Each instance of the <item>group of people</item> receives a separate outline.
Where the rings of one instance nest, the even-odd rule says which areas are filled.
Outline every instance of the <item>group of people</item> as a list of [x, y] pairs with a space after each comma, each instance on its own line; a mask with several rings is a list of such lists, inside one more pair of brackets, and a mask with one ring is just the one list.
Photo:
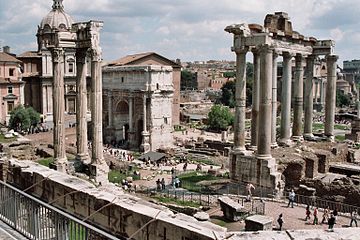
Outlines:
[[160, 179], [157, 179], [156, 183], [157, 187], [157, 190], [165, 190], [166, 186], [165, 180], [163, 177], [160, 181]]

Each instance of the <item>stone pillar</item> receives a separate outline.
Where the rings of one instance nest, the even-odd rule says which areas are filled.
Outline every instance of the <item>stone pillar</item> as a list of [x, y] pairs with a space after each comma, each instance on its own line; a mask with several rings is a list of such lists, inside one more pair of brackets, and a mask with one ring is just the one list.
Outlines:
[[274, 50], [273, 56], [273, 60], [272, 65], [273, 68], [272, 73], [272, 111], [271, 130], [271, 147], [275, 148], [276, 147], [278, 146], [276, 140], [276, 133], [277, 113], [277, 67], [277, 62], [278, 52], [277, 54]]
[[86, 117], [87, 111], [87, 92], [86, 85], [87, 67], [86, 58], [87, 54], [86, 49], [79, 49], [76, 53], [77, 75], [76, 90], [77, 94], [76, 101], [76, 118], [77, 126], [76, 124], [77, 146], [77, 154], [76, 159], [83, 162], [89, 163], [88, 147], [87, 126], [87, 121]]
[[291, 134], [290, 130], [291, 108], [291, 79], [292, 81], [291, 72], [291, 60], [293, 56], [289, 53], [285, 52], [284, 54], [283, 52], [283, 68], [282, 85], [281, 108], [281, 122], [280, 137], [280, 141], [278, 141], [282, 144], [287, 145], [291, 144], [290, 136]]
[[259, 103], [260, 82], [260, 64], [259, 53], [257, 49], [252, 49], [253, 54], [254, 74], [253, 86], [252, 95], [252, 107], [251, 128], [251, 148], [254, 150], [258, 149], [257, 148], [258, 134], [258, 123]]
[[248, 50], [246, 47], [245, 49], [239, 48], [235, 48], [236, 56], [236, 71], [235, 94], [235, 112], [234, 135], [234, 151], [245, 151], [245, 123], [246, 101], [246, 54]]
[[146, 93], [144, 93], [143, 98], [143, 125], [142, 138], [143, 136], [141, 147], [142, 151], [145, 152], [145, 153], [150, 151], [150, 147], [149, 140], [150, 135], [148, 131], [147, 130], [147, 98]]
[[334, 124], [335, 118], [336, 96], [336, 84], [337, 76], [336, 71], [338, 55], [329, 55], [326, 57], [327, 63], [327, 87], [326, 92], [325, 113], [325, 136], [329, 138], [329, 140], [333, 141], [334, 139]]
[[315, 97], [315, 103], [318, 103], [319, 101], [318, 97], [319, 87], [319, 83], [320, 79], [316, 79], [315, 82], [315, 94], [314, 99]]
[[101, 50], [96, 48], [91, 49], [92, 60], [91, 65], [91, 87], [92, 91], [91, 96], [91, 105], [92, 135], [92, 144], [91, 173], [91, 177], [95, 179], [98, 183], [102, 184], [108, 182], [108, 174], [109, 168], [106, 163], [103, 156], [103, 145], [102, 122], [102, 80], [101, 57]]
[[134, 97], [131, 93], [129, 96], [129, 124], [128, 139], [129, 147], [131, 148], [135, 146], [136, 144], [134, 128], [133, 116], [134, 108]]
[[293, 139], [298, 141], [302, 140], [302, 136], [303, 106], [303, 84], [304, 73], [303, 64], [304, 58], [301, 54], [297, 54], [295, 58], [295, 66], [296, 70], [295, 74], [294, 91], [294, 101], [293, 108], [294, 110], [293, 127], [292, 131], [293, 135]]
[[51, 50], [53, 62], [53, 116], [54, 130], [53, 134], [54, 152], [54, 157], [55, 163], [57, 170], [62, 172], [66, 172], [67, 168], [67, 160], [65, 148], [65, 122], [64, 113], [65, 109], [64, 96], [64, 50], [61, 48], [53, 48]]
[[260, 87], [259, 116], [258, 141], [258, 145], [257, 157], [262, 159], [266, 159], [271, 158], [271, 125], [269, 124], [269, 120], [272, 119], [272, 79], [273, 73], [272, 75], [273, 66], [272, 68], [273, 60], [273, 50], [267, 45], [263, 45], [260, 49]]
[[319, 82], [320, 86], [320, 108], [322, 112], [324, 108], [325, 99], [326, 91], [325, 92], [325, 87], [327, 84], [325, 83], [323, 78], [320, 78]]
[[111, 128], [113, 127], [113, 118], [112, 114], [113, 110], [112, 107], [113, 109], [112, 96], [112, 90], [109, 90], [108, 93], [108, 127]]
[[306, 71], [305, 92], [304, 90], [305, 96], [304, 100], [305, 104], [304, 125], [304, 138], [309, 139], [313, 138], [312, 128], [313, 120], [313, 90], [314, 68], [314, 64], [315, 56], [311, 55], [307, 57], [306, 62]]

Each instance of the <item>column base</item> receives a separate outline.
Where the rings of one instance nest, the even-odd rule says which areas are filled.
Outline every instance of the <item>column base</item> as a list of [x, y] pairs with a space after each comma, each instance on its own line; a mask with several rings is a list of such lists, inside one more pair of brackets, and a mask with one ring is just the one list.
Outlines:
[[303, 140], [310, 141], [315, 141], [316, 140], [315, 136], [311, 133], [304, 133], [303, 138], [305, 139]]
[[141, 147], [140, 145], [141, 151], [143, 151], [145, 153], [149, 152], [151, 149], [151, 147], [149, 141], [150, 143], [150, 133], [148, 132], [143, 131], [142, 134], [143, 139], [142, 142]]
[[303, 142], [304, 140], [303, 136], [293, 136], [291, 137], [292, 141], [297, 142]]
[[290, 147], [294, 145], [293, 141], [290, 140], [292, 139], [281, 139], [278, 141], [279, 145], [279, 146], [283, 146]]
[[92, 164], [88, 165], [89, 167], [90, 180], [91, 179], [92, 179], [97, 183], [100, 185], [105, 185], [109, 183], [108, 176], [109, 170], [109, 166], [105, 163], [101, 164]]
[[329, 136], [325, 135], [326, 140], [330, 142], [335, 142], [335, 136], [333, 135], [327, 135]]
[[253, 154], [253, 151], [246, 150], [246, 148], [235, 148], [237, 149], [233, 149], [231, 154], [234, 155], [249, 156]]
[[91, 162], [89, 155], [85, 153], [81, 153], [83, 154], [77, 154], [77, 155], [75, 159], [76, 160], [82, 162], [84, 164], [90, 164]]
[[278, 148], [279, 146], [277, 142], [273, 142], [275, 143], [271, 143], [271, 148], [274, 149]]
[[52, 166], [51, 168], [60, 172], [66, 173], [68, 170], [68, 165], [67, 158], [63, 158], [59, 159], [55, 159], [55, 161]]
[[280, 195], [281, 191], [280, 186], [281, 188], [281, 174], [277, 172], [276, 160], [269, 155], [257, 156], [246, 156], [236, 155], [232, 156], [234, 165], [231, 171], [230, 177], [235, 181], [251, 183], [256, 187], [256, 191], [262, 196], [266, 196], [267, 194], [271, 194]]

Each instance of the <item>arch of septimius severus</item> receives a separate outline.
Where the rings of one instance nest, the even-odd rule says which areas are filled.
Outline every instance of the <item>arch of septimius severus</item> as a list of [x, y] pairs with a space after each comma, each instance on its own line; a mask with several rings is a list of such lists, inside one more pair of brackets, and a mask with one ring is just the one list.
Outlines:
[[[100, 45], [100, 31], [103, 25], [102, 21], [93, 21], [77, 23], [72, 23], [72, 19], [64, 12], [63, 0], [54, 0], [52, 10], [43, 20], [37, 34], [38, 41], [42, 48], [47, 49], [51, 54], [53, 77], [52, 91], [53, 95], [53, 115], [54, 129], [53, 139], [54, 145], [54, 157], [57, 170], [65, 172], [69, 169], [65, 148], [65, 121], [64, 114], [65, 110], [64, 87], [64, 63], [65, 53], [70, 51], [75, 52], [76, 64], [76, 115], [77, 127], [76, 131], [77, 139], [77, 159], [84, 163], [89, 164], [90, 176], [100, 183], [107, 182], [108, 167], [104, 160], [103, 154], [102, 125], [102, 72], [101, 67], [102, 57], [102, 53]], [[91, 91], [90, 104], [91, 108], [92, 144], [92, 151], [89, 157], [88, 148], [87, 125], [86, 112], [87, 114], [87, 90], [86, 86], [87, 68], [89, 57], [91, 61]]]
[[[268, 14], [264, 21], [264, 26], [256, 24], [238, 24], [227, 26], [224, 30], [234, 35], [234, 41], [232, 49], [236, 54], [236, 98], [234, 136], [234, 147], [230, 159], [230, 174], [232, 179], [253, 183], [265, 187], [276, 189], [281, 185], [281, 177], [276, 168], [276, 162], [271, 153], [271, 147], [278, 144], [288, 145], [293, 140], [312, 137], [313, 101], [314, 63], [316, 57], [325, 55], [327, 63], [327, 76], [325, 114], [325, 135], [330, 140], [334, 140], [334, 128], [336, 85], [336, 62], [339, 56], [333, 55], [334, 42], [330, 40], [318, 40], [312, 37], [306, 37], [292, 30], [292, 25], [286, 12], [278, 12], [274, 14]], [[256, 154], [245, 149], [245, 111], [246, 89], [246, 55], [249, 51], [253, 53], [254, 69], [254, 76], [252, 102], [251, 149], [256, 149]], [[276, 140], [277, 96], [277, 62], [278, 56], [282, 56], [283, 60], [282, 90], [281, 97], [281, 112], [280, 137]], [[295, 57], [295, 64], [293, 113], [293, 123], [291, 129], [291, 103], [292, 61]], [[305, 73], [302, 64], [306, 61]], [[301, 123], [304, 115], [304, 129]]]

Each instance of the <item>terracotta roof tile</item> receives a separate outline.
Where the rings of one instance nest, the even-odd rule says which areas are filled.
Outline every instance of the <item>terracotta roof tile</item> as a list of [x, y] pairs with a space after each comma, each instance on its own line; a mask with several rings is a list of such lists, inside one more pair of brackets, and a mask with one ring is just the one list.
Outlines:
[[7, 53], [1, 52], [0, 53], [0, 62], [13, 62], [20, 63], [22, 62], [15, 57]]

